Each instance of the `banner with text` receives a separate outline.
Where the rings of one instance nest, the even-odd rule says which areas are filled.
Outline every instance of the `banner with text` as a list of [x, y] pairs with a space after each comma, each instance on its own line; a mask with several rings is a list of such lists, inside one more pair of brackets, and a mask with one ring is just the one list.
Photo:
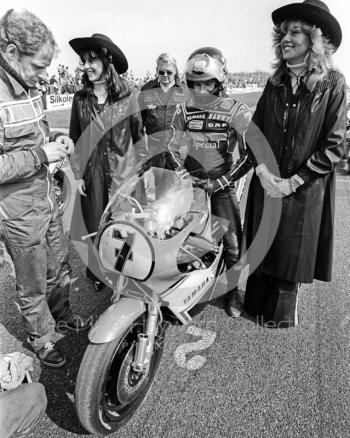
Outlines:
[[73, 100], [74, 94], [50, 94], [46, 95], [46, 106], [48, 110], [52, 109], [69, 108], [72, 106], [72, 102]]

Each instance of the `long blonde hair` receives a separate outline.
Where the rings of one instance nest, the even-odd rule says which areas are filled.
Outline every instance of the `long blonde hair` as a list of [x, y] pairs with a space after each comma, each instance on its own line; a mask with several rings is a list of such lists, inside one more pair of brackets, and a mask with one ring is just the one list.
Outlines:
[[[315, 26], [305, 23], [301, 20], [301, 28], [310, 37], [310, 50], [305, 60], [307, 74], [305, 76], [305, 85], [309, 91], [313, 91], [317, 83], [325, 78], [330, 70], [334, 70], [334, 66], [332, 56], [335, 50], [334, 46], [322, 33], [321, 29]], [[273, 46], [277, 60], [272, 65], [274, 72], [271, 78], [272, 85], [281, 85], [286, 71], [285, 61], [283, 59], [281, 46], [281, 42], [284, 36], [287, 32], [288, 25], [293, 20], [285, 20], [280, 25], [275, 27], [272, 35], [273, 41]]]

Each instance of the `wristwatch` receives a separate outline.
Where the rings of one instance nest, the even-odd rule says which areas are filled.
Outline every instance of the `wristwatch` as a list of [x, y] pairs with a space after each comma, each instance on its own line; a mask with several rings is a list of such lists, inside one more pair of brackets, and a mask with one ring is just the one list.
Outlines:
[[292, 176], [290, 179], [289, 177], [289, 182], [290, 188], [292, 192], [296, 192], [297, 187], [294, 181], [293, 180]]

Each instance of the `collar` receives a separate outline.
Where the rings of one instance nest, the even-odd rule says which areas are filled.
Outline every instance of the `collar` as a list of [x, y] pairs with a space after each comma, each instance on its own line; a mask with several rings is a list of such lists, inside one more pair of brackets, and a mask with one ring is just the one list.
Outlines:
[[29, 90], [29, 88], [25, 89], [20, 83], [7, 72], [5, 70], [5, 73], [7, 76], [13, 88], [15, 96], [19, 96], [25, 92], [26, 94]]
[[288, 63], [286, 63], [287, 70], [290, 76], [293, 76], [297, 78], [300, 78], [305, 75], [307, 71], [305, 63], [296, 64], [292, 65]]
[[175, 86], [175, 82], [174, 82], [168, 86], [166, 87], [159, 82], [159, 84], [160, 88], [164, 91], [163, 92], [167, 93], [169, 91]]
[[1, 54], [0, 55], [0, 66], [4, 71], [10, 82], [13, 88], [15, 95], [20, 95], [24, 92], [28, 93], [29, 89], [29, 88], [16, 72], [5, 60]]

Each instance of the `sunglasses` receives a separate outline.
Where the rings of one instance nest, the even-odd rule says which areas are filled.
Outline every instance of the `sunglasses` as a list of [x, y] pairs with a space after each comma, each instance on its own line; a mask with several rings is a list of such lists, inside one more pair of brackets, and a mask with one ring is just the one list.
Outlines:
[[174, 74], [174, 71], [166, 70], [160, 70], [159, 69], [158, 74], [164, 76], [162, 75], [168, 74], [166, 75], [170, 76]]

